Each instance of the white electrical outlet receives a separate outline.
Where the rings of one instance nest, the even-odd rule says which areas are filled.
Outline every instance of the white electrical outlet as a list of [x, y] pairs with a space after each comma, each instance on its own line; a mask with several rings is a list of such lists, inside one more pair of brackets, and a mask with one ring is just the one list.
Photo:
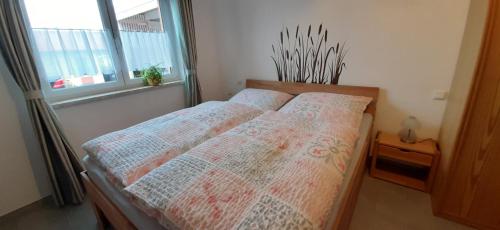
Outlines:
[[433, 99], [436, 100], [446, 100], [448, 95], [448, 92], [443, 90], [435, 90], [433, 93]]

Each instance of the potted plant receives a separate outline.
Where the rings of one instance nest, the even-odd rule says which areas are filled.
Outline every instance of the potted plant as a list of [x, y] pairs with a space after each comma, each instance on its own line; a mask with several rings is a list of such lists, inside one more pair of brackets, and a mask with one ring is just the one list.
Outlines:
[[152, 67], [147, 68], [142, 71], [142, 76], [145, 82], [150, 86], [157, 86], [161, 84], [162, 78], [161, 70], [159, 67], [155, 66], [150, 66]]

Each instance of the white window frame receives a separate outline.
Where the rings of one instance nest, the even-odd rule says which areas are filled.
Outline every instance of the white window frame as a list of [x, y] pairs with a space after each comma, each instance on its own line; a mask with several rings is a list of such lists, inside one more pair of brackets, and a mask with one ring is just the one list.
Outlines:
[[[115, 70], [116, 80], [111, 82], [107, 82], [70, 88], [56, 89], [52, 89], [50, 86], [43, 70], [43, 65], [36, 49], [34, 55], [40, 78], [42, 91], [43, 91], [47, 100], [52, 103], [61, 101], [90, 96], [122, 90], [130, 89], [144, 86], [142, 79], [138, 78], [134, 79], [130, 77], [119, 31], [118, 23], [113, 6], [112, 0], [92, 0], [97, 2], [98, 7], [101, 18], [101, 22], [105, 31], [109, 31], [112, 45], [111, 54], [113, 63]], [[178, 73], [176, 62], [172, 56], [173, 72], [170, 74], [163, 77], [162, 82], [166, 83], [181, 80]], [[26, 8], [22, 0], [24, 13], [27, 22], [29, 22]], [[170, 50], [171, 55], [175, 55], [174, 50]], [[162, 10], [158, 1], [159, 10]], [[31, 27], [29, 33], [31, 36]]]

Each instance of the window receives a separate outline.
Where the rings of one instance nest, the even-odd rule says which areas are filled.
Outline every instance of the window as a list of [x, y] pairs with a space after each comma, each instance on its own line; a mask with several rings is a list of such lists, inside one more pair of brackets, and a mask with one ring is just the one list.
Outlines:
[[30, 25], [34, 51], [41, 77], [42, 87], [49, 100], [60, 100], [131, 87], [142, 85], [140, 71], [150, 66], [159, 66], [163, 71], [164, 79], [174, 78], [175, 74], [169, 38], [162, 18], [158, 0], [24, 0], [27, 15]]
[[113, 4], [116, 14], [116, 19], [118, 23], [125, 59], [129, 73], [130, 78], [134, 79], [140, 76], [140, 70], [153, 65], [160, 67], [162, 69], [165, 76], [171, 75], [173, 68], [171, 59], [167, 47], [169, 43], [167, 34], [164, 30], [159, 5], [157, 1], [121, 0], [113, 0]]

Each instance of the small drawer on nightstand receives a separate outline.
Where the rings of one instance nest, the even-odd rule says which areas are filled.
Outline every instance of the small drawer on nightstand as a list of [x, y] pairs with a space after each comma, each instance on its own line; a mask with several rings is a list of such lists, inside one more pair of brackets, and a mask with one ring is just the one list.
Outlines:
[[425, 166], [429, 166], [430, 167], [432, 165], [433, 157], [426, 154], [395, 148], [388, 146], [384, 145], [380, 145], [378, 146], [379, 148], [378, 153], [380, 156], [384, 156], [390, 158], [402, 161], [409, 162], [419, 165]]

